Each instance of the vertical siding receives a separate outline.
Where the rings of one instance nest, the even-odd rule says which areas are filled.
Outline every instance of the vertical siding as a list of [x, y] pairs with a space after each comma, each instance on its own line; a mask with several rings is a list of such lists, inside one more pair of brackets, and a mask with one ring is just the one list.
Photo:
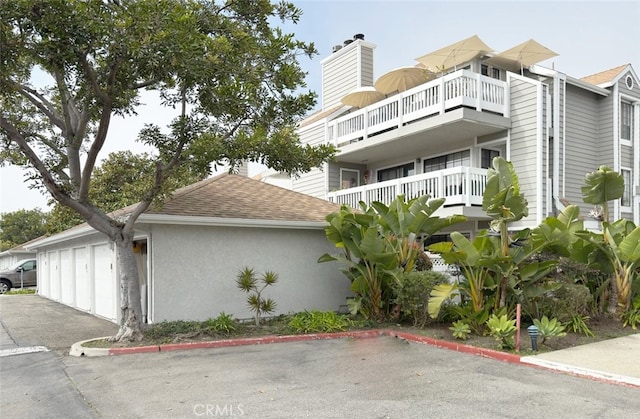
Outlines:
[[[313, 168], [310, 172], [302, 174], [297, 178], [292, 179], [292, 190], [323, 199], [326, 197], [325, 188], [325, 172], [319, 168]], [[301, 143], [313, 146], [321, 145], [325, 143], [325, 125], [322, 123], [317, 123], [306, 129], [299, 132]]]
[[512, 126], [511, 130], [510, 147], [511, 152], [510, 159], [518, 176], [521, 191], [529, 203], [529, 216], [516, 224], [520, 226], [534, 225], [536, 223], [537, 193], [538, 183], [543, 180], [537, 178], [537, 167], [542, 163], [537, 161], [537, 151], [538, 119], [544, 116], [538, 108], [538, 85], [518, 78], [512, 78], [510, 91], [511, 115]]

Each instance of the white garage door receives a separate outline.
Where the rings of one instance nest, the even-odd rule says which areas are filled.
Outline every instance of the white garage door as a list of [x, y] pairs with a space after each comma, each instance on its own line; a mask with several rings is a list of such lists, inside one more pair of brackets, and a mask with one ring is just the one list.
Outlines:
[[60, 273], [58, 265], [58, 251], [53, 251], [51, 252], [47, 252], [47, 260], [49, 275], [49, 280], [50, 292], [49, 297], [57, 301], [60, 301], [61, 290], [60, 283]]
[[61, 293], [61, 300], [64, 304], [73, 305], [75, 296], [75, 290], [73, 274], [73, 267], [71, 257], [71, 252], [68, 248], [60, 251], [59, 255], [60, 257], [60, 271]]
[[91, 309], [91, 296], [90, 277], [88, 274], [86, 252], [85, 248], [75, 248], [73, 250], [74, 272], [76, 299], [76, 307], [88, 311]]
[[112, 320], [116, 320], [116, 282], [113, 274], [112, 261], [112, 253], [107, 244], [92, 247], [93, 259], [93, 269], [95, 305], [95, 314], [99, 315]]
[[39, 253], [38, 264], [38, 277], [37, 281], [38, 287], [38, 293], [43, 296], [50, 297], [49, 271], [47, 257], [47, 253]]

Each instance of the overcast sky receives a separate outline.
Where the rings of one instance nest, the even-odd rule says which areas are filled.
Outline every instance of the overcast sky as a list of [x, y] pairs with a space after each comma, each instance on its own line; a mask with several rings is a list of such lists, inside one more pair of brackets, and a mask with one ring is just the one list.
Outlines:
[[[366, 40], [375, 44], [374, 67], [376, 77], [396, 67], [416, 64], [415, 58], [475, 34], [498, 53], [532, 38], [560, 55], [540, 64], [579, 78], [630, 62], [640, 74], [640, 1], [567, 1], [563, 2], [543, 1], [464, 2], [460, 1], [388, 1], [293, 1], [305, 12], [297, 25], [286, 26], [287, 30], [296, 34], [299, 39], [314, 43], [320, 54], [313, 59], [302, 62], [306, 71], [308, 88], [320, 93], [320, 61], [331, 53], [331, 48], [358, 33], [364, 33]], [[106, 157], [109, 152], [120, 150], [145, 151], [144, 147], [134, 141], [139, 130], [148, 121], [163, 126], [173, 115], [155, 106], [157, 99], [150, 94], [144, 97], [145, 106], [138, 109], [138, 118], [123, 120], [115, 117], [101, 158]], [[23, 172], [16, 168], [0, 168], [0, 213], [39, 207], [45, 211], [48, 197], [28, 188], [23, 179]]]

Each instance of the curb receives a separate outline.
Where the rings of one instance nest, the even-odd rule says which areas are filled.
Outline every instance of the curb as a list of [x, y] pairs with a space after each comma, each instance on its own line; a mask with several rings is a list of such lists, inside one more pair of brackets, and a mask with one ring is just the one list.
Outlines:
[[83, 343], [95, 340], [105, 339], [106, 337], [86, 340], [73, 344], [69, 355], [90, 357], [189, 350], [194, 349], [210, 349], [251, 345], [259, 345], [290, 342], [296, 342], [350, 338], [358, 339], [385, 336], [401, 339], [411, 342], [425, 344], [436, 347], [519, 365], [541, 368], [548, 370], [603, 382], [636, 388], [640, 388], [640, 379], [632, 377], [622, 376], [540, 359], [533, 356], [522, 356], [515, 354], [448, 341], [389, 329], [378, 329], [367, 331], [357, 331], [296, 335], [270, 336], [209, 341], [120, 348], [92, 348], [82, 347]]

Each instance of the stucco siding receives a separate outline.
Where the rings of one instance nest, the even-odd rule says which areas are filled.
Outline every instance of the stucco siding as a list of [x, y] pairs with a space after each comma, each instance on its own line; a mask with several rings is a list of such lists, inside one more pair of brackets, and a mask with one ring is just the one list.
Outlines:
[[278, 272], [279, 282], [266, 290], [263, 295], [274, 299], [278, 305], [276, 314], [315, 309], [324, 310], [338, 310], [349, 294], [349, 281], [339, 270], [335, 263], [317, 264], [317, 258], [324, 253], [335, 251], [325, 237], [323, 230], [300, 230], [180, 226], [156, 225], [153, 229], [152, 255], [154, 270], [152, 274], [153, 321], [185, 319], [200, 320], [218, 316], [222, 311], [242, 319], [251, 318], [252, 314], [246, 306], [246, 295], [235, 286], [236, 275], [244, 266], [253, 268], [260, 273], [269, 270]]

